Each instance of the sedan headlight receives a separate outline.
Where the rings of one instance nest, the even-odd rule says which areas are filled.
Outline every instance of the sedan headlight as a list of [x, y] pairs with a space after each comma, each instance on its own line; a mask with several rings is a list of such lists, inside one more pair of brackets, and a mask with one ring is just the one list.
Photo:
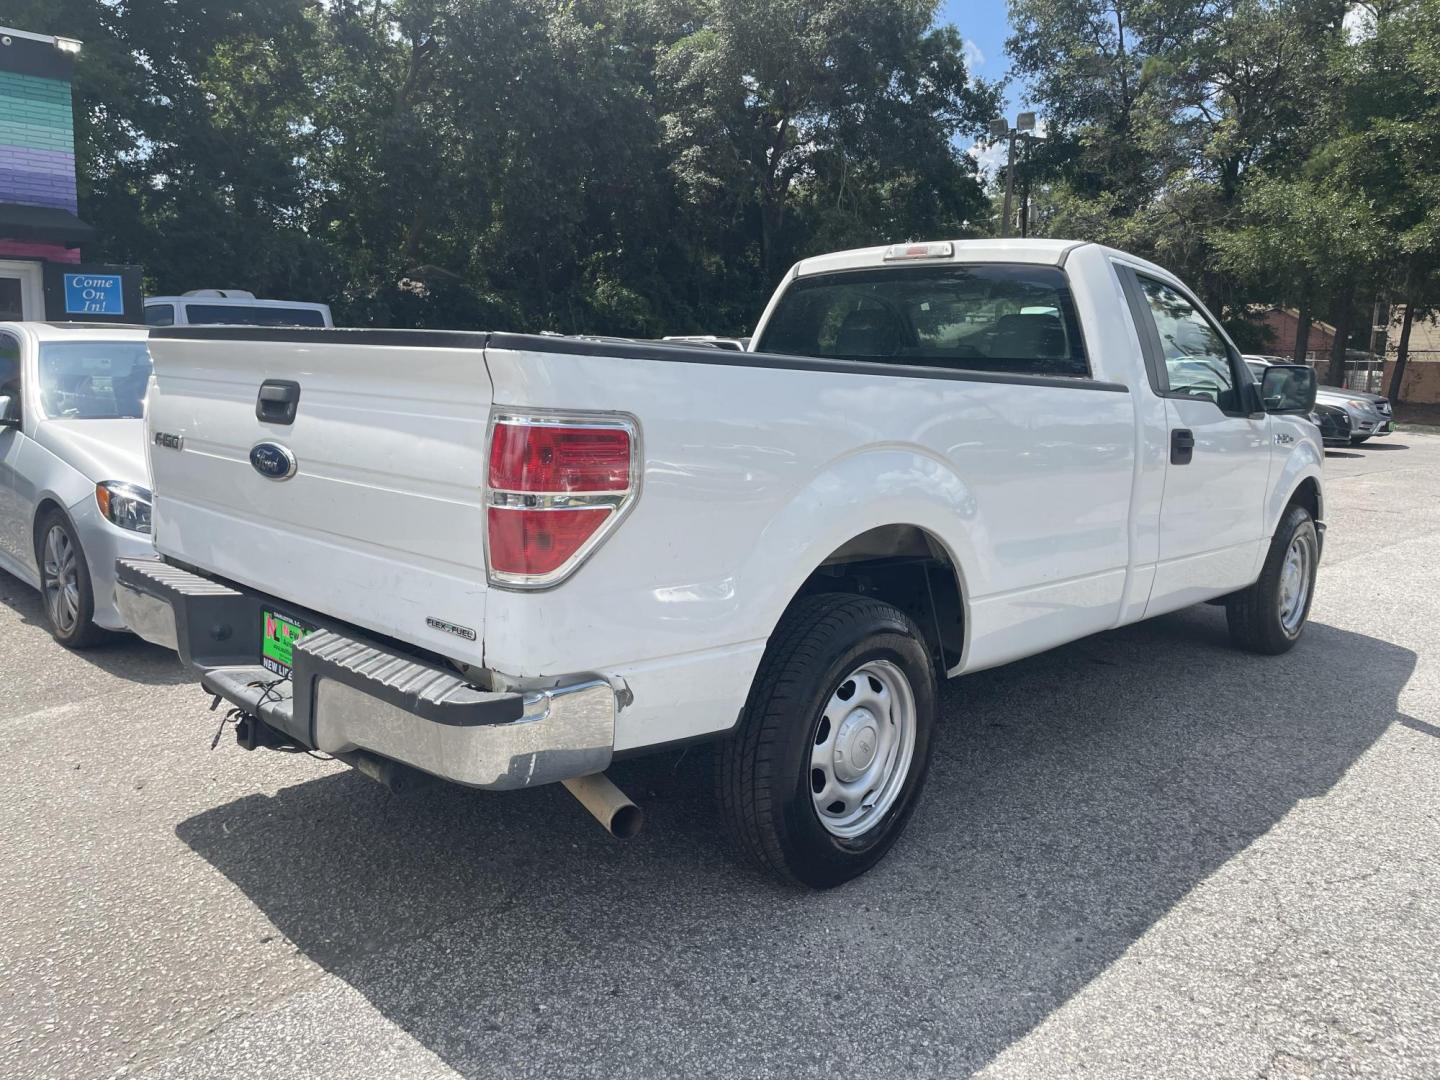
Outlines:
[[151, 491], [140, 486], [121, 482], [106, 481], [97, 484], [95, 493], [97, 504], [103, 516], [112, 523], [127, 530], [147, 534], [151, 532]]
[[1346, 404], [1363, 412], [1369, 412], [1374, 411], [1374, 407], [1370, 402], [1358, 399], [1349, 399]]

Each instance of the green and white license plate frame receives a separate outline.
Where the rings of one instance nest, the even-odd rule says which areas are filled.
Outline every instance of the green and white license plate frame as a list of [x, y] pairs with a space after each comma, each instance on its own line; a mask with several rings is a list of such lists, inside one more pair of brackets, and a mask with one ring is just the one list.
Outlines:
[[262, 609], [261, 644], [261, 663], [266, 669], [283, 678], [291, 678], [293, 671], [293, 650], [296, 643], [315, 630], [314, 626], [286, 614], [266, 608]]

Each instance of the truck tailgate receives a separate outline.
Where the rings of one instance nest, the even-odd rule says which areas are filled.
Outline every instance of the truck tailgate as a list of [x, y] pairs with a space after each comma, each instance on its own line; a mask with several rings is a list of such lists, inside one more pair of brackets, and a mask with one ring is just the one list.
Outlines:
[[[155, 372], [146, 416], [154, 496], [154, 534], [159, 552], [312, 610], [470, 662], [481, 663], [485, 594], [483, 484], [491, 384], [484, 361], [484, 335], [179, 328], [154, 333], [150, 343]], [[257, 416], [257, 397], [267, 379], [299, 384], [293, 423], [269, 422]], [[295, 469], [287, 479], [265, 475], [251, 460], [254, 447], [273, 462], [292, 455]]]

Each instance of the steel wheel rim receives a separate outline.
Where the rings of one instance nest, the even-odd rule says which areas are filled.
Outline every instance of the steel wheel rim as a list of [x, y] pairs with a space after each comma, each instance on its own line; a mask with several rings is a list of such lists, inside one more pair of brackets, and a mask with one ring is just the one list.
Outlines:
[[80, 601], [76, 549], [62, 525], [51, 526], [46, 536], [42, 560], [44, 593], [48, 612], [53, 623], [63, 634], [71, 633], [79, 623]]
[[1304, 618], [1309, 597], [1311, 573], [1313, 561], [1310, 544], [1305, 536], [1295, 536], [1287, 550], [1280, 577], [1279, 614], [1281, 625], [1287, 635], [1293, 636], [1297, 633]]
[[913, 758], [918, 724], [914, 694], [909, 681], [897, 665], [885, 660], [869, 660], [837, 683], [812, 730], [809, 780], [814, 810], [822, 826], [832, 835], [846, 840], [861, 836], [880, 822], [894, 805], [904, 787]]

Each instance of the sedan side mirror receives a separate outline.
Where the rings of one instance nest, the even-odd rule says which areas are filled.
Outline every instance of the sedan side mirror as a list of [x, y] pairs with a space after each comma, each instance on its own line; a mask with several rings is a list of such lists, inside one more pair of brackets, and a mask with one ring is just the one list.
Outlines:
[[1314, 371], [1308, 365], [1272, 365], [1264, 370], [1260, 387], [1260, 394], [1266, 411], [1270, 413], [1308, 415], [1313, 409], [1317, 391], [1317, 383]]
[[0, 429], [21, 426], [21, 417], [19, 398], [8, 393], [0, 393]]

